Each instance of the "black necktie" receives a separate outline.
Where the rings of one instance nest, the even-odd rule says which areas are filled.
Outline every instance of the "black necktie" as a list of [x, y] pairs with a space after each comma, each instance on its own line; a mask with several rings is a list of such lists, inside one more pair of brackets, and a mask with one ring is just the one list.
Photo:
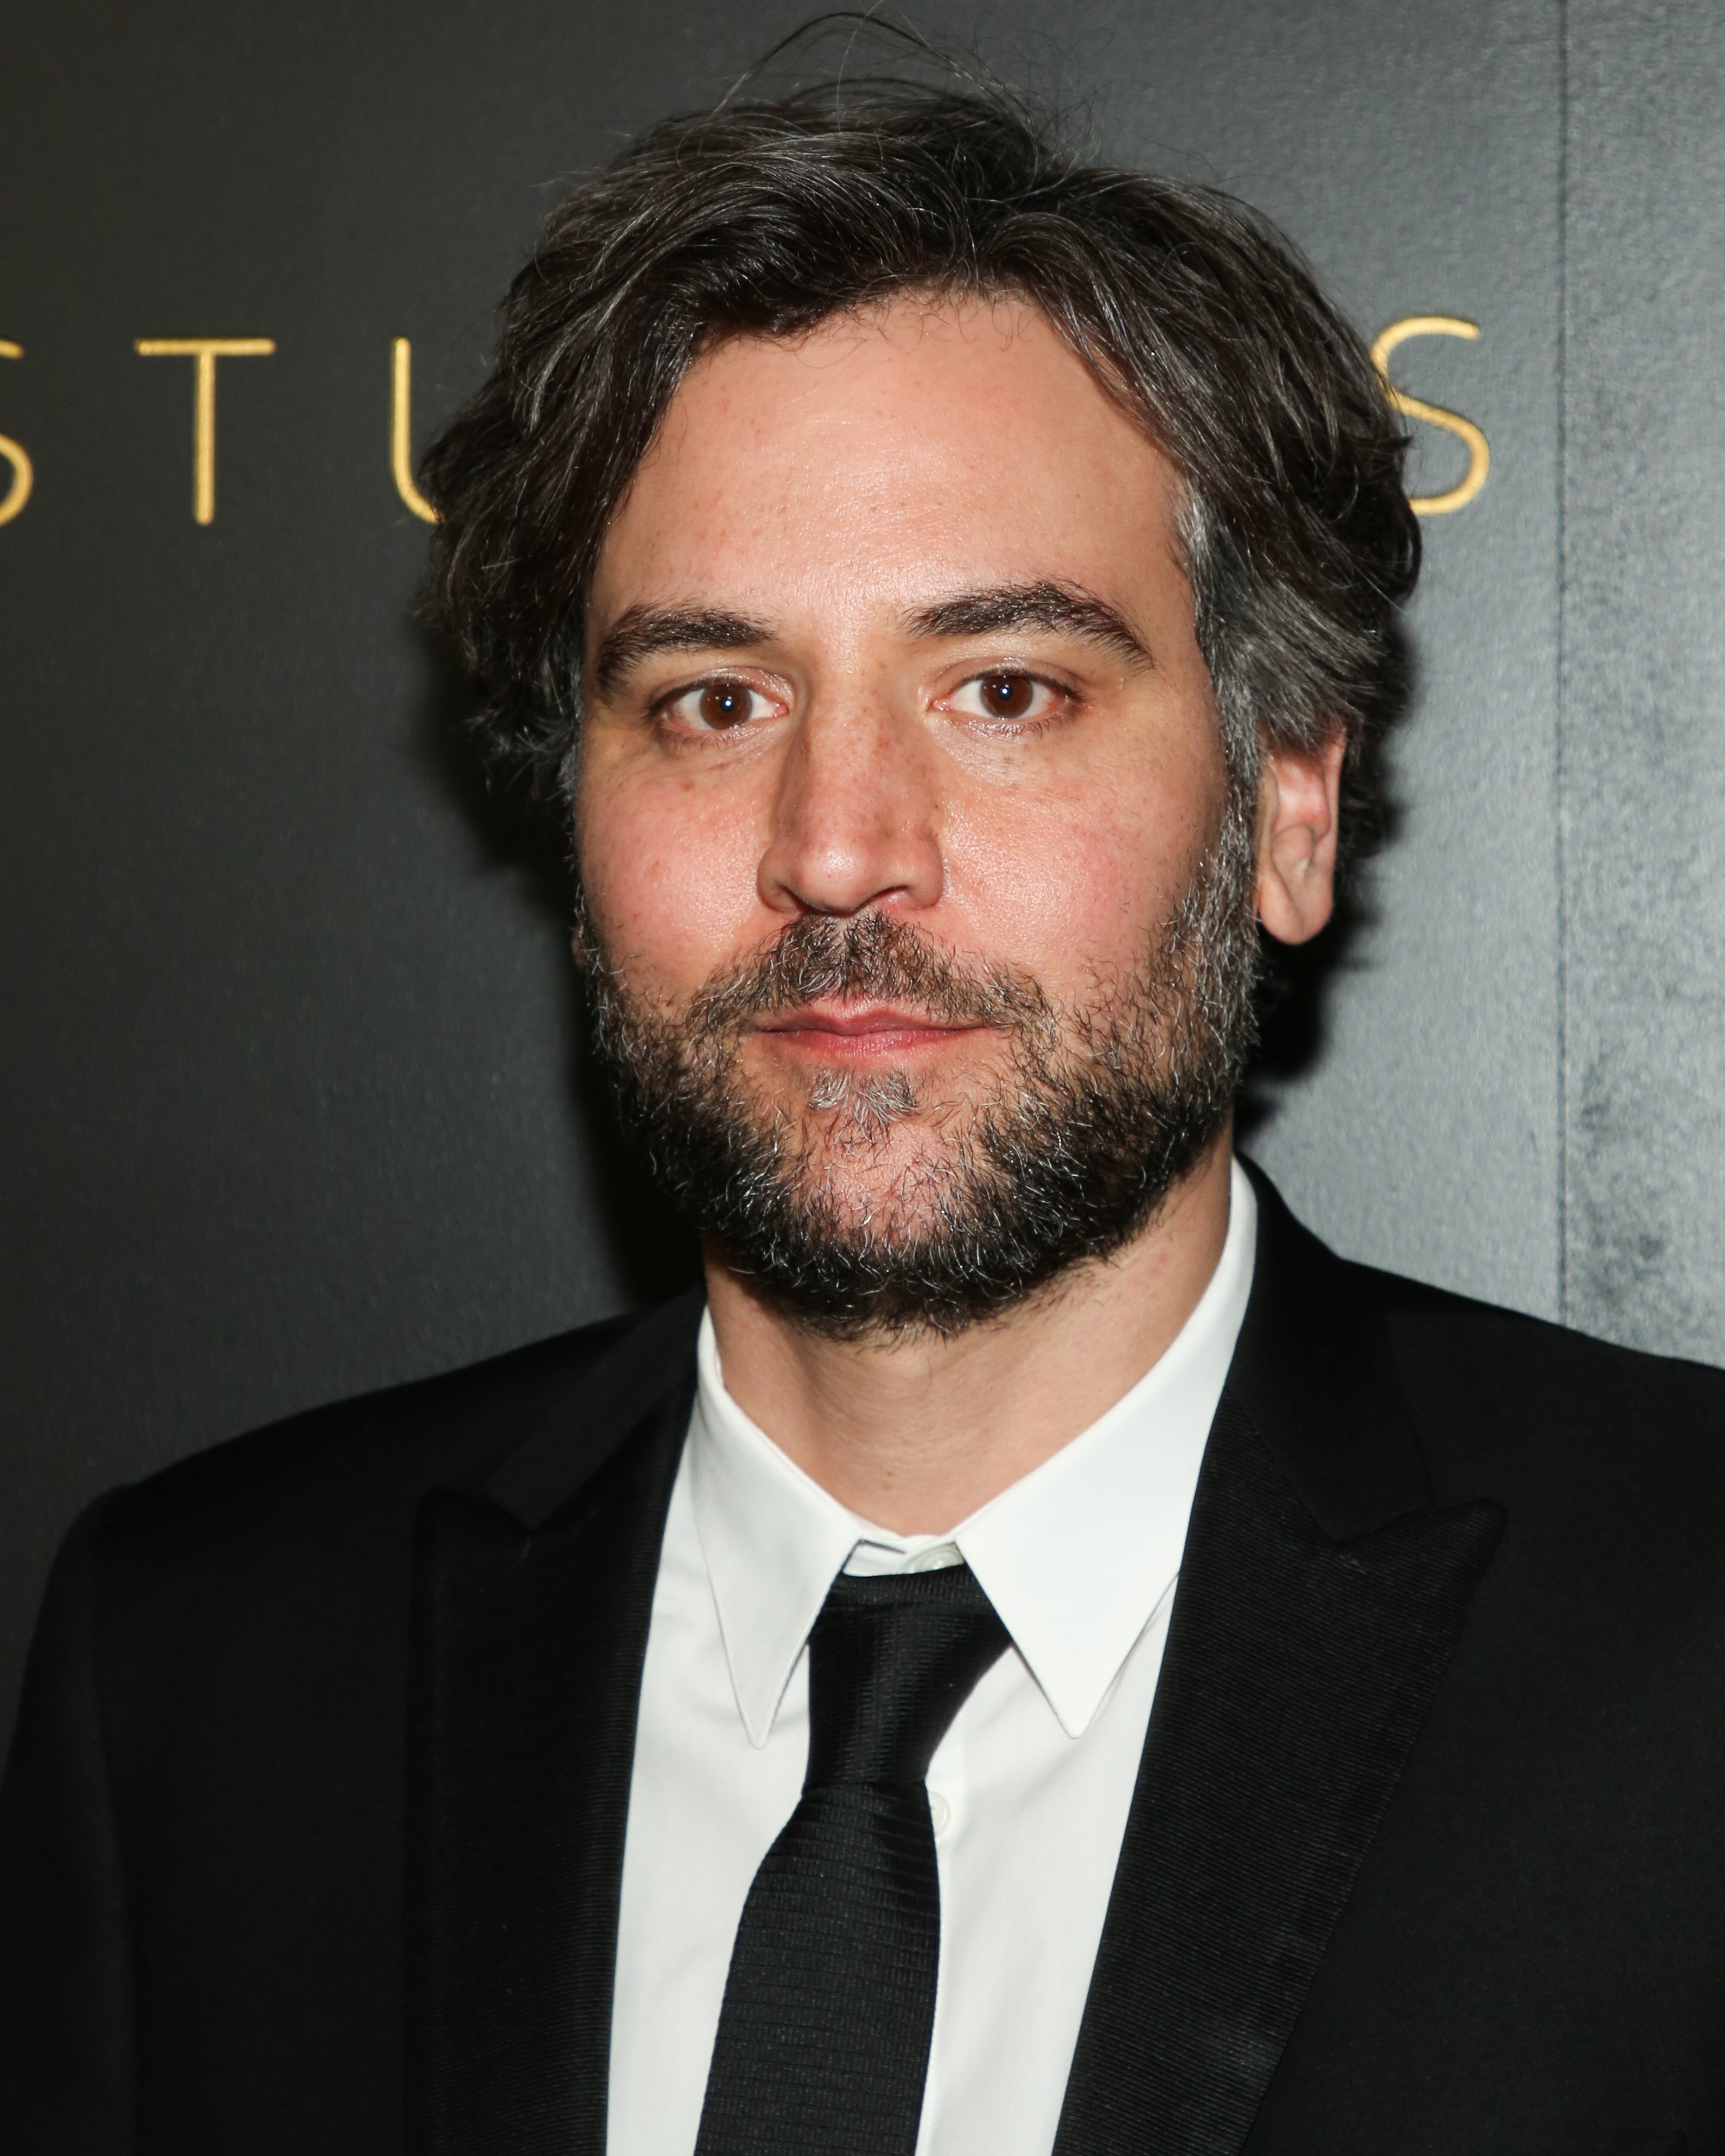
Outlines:
[[696, 2156], [914, 2156], [927, 2066], [939, 1959], [939, 1893], [934, 1838], [925, 1779], [930, 1759], [965, 1698], [1008, 1644], [1006, 1631], [967, 1567], [913, 1574], [836, 1578], [810, 1638], [809, 1766], [801, 1801], [758, 1869], [744, 1907], [730, 1963]]

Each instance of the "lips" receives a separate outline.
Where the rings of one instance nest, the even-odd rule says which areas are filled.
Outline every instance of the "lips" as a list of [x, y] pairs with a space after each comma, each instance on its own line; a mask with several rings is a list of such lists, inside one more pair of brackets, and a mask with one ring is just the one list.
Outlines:
[[945, 1023], [906, 1006], [883, 1004], [816, 1004], [764, 1016], [757, 1021], [755, 1031], [787, 1045], [833, 1055], [896, 1055], [938, 1047], [983, 1029], [976, 1025]]

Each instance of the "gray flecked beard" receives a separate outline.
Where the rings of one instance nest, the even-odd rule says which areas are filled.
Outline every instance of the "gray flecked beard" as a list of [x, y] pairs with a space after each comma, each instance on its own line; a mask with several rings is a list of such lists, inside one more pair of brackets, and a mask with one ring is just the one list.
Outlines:
[[[954, 1333], [1019, 1304], [1080, 1264], [1108, 1257], [1138, 1235], [1224, 1127], [1255, 1036], [1255, 993], [1260, 968], [1250, 807], [1235, 789], [1219, 838], [1137, 969], [1096, 978], [1089, 1001], [1060, 1008], [1023, 968], [957, 957], [912, 926], [881, 913], [797, 918], [767, 947], [716, 976], [678, 1011], [652, 1007], [614, 969], [584, 917], [578, 929], [599, 1055], [624, 1121], [662, 1189], [756, 1288], [819, 1332], [845, 1338]], [[862, 1076], [840, 1068], [818, 1070], [798, 1105], [768, 1100], [742, 1070], [742, 1050], [755, 1019], [820, 998], [879, 999], [917, 1009], [937, 1022], [996, 1027], [1009, 1045], [1009, 1069], [978, 1097], [946, 1098], [898, 1068]], [[884, 1189], [846, 1188], [913, 1119], [927, 1140]]]

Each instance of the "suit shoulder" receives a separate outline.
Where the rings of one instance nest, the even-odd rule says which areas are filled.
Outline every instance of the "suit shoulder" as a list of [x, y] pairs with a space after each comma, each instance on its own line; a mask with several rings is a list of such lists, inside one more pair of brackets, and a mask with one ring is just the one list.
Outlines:
[[1549, 1321], [1390, 1276], [1356, 1268], [1385, 1318], [1407, 1399], [1440, 1482], [1445, 1461], [1464, 1480], [1497, 1470], [1541, 1484], [1566, 1484], [1599, 1496], [1630, 1491], [1655, 1506], [1697, 1505], [1725, 1527], [1725, 1370], [1610, 1342]]
[[1522, 1363], [1543, 1383], [1589, 1388], [1603, 1385], [1613, 1394], [1630, 1388], [1640, 1399], [1691, 1400], [1700, 1407], [1725, 1408], [1725, 1369], [1694, 1359], [1664, 1354], [1608, 1341], [1558, 1322], [1368, 1267], [1350, 1265], [1349, 1269], [1377, 1302], [1394, 1332], [1432, 1332], [1447, 1338], [1458, 1351], [1474, 1344], [1507, 1373]]
[[194, 1532], [218, 1520], [231, 1528], [252, 1512], [276, 1517], [299, 1510], [413, 1503], [430, 1486], [479, 1476], [507, 1449], [521, 1424], [550, 1387], [576, 1388], [634, 1322], [614, 1317], [449, 1371], [313, 1408], [207, 1448], [101, 1500], [105, 1538], [183, 1525]]
[[[167, 1730], [184, 1747], [204, 1743], [208, 1730], [248, 1728], [248, 1745], [263, 1743], [251, 1701], [368, 1699], [367, 1714], [387, 1720], [403, 1699], [414, 1551], [422, 1501], [434, 1491], [475, 1489], [530, 1431], [548, 1422], [579, 1427], [588, 1394], [603, 1391], [600, 1367], [633, 1325], [613, 1319], [452, 1372], [320, 1407], [218, 1445], [100, 1500], [72, 1530], [56, 1566], [49, 1603], [85, 1611], [116, 1759], [160, 1761]], [[194, 1713], [185, 1702], [227, 1702]]]

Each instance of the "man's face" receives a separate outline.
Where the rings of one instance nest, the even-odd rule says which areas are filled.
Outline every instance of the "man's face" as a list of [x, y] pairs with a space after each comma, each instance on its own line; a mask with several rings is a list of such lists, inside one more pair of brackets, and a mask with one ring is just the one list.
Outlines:
[[[956, 1322], [1121, 1240], [1219, 1127], [1248, 1028], [1251, 865], [1177, 546], [1178, 475], [1034, 310], [1014, 305], [928, 307], [909, 302], [794, 340], [734, 339], [691, 369], [606, 537], [592, 590], [576, 834], [603, 1035], [661, 1162], [740, 1265], [824, 1317]], [[764, 1244], [736, 1209], [768, 1183], [772, 1235]], [[1070, 1223], [1009, 1219], [1017, 1192]], [[967, 1270], [999, 1279], [966, 1300], [953, 1283]], [[807, 1278], [824, 1250], [840, 1261], [824, 1286]]]

